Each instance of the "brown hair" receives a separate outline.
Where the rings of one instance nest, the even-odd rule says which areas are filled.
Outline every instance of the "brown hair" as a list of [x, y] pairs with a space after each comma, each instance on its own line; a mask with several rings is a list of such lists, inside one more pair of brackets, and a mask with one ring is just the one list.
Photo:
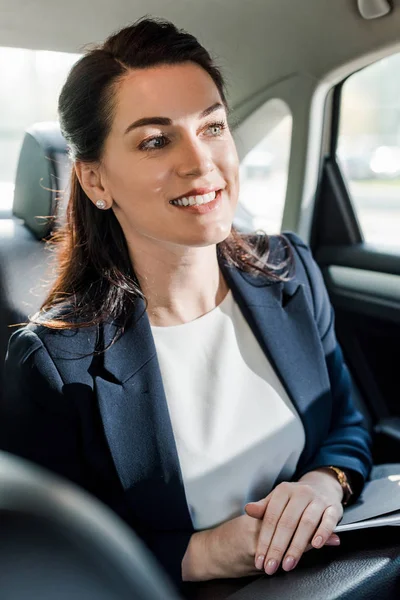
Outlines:
[[[39, 313], [31, 321], [55, 329], [93, 326], [110, 319], [119, 324], [121, 333], [131, 313], [136, 299], [140, 297], [145, 300], [132, 267], [124, 234], [112, 210], [104, 211], [96, 209], [83, 190], [73, 168], [71, 178], [71, 188], [65, 224], [53, 237], [57, 250], [56, 279]], [[101, 159], [104, 144], [110, 130], [113, 117], [116, 85], [130, 69], [140, 69], [162, 64], [178, 64], [190, 61], [196, 63], [208, 72], [217, 87], [223, 102], [227, 106], [223, 77], [209, 54], [192, 35], [178, 29], [170, 21], [144, 18], [109, 37], [102, 45], [91, 49], [74, 65], [62, 90], [59, 100], [59, 113], [62, 132], [68, 143], [72, 160], [95, 163]], [[273, 280], [283, 280], [288, 276], [292, 260], [290, 248], [288, 260], [275, 265], [267, 263], [270, 257], [268, 236], [245, 236], [232, 228], [230, 235], [217, 246], [218, 256], [229, 264], [245, 271], [256, 271]]]

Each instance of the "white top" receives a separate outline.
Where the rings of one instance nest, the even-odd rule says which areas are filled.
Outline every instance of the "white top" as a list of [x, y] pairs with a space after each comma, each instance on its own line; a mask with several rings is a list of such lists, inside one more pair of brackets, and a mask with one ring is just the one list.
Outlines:
[[262, 499], [278, 482], [292, 478], [305, 442], [304, 428], [298, 415], [273, 368], [261, 349], [230, 291], [222, 303], [210, 312], [191, 322], [175, 326], [152, 328], [183, 478], [187, 501], [195, 530], [209, 528], [243, 513], [246, 502]]

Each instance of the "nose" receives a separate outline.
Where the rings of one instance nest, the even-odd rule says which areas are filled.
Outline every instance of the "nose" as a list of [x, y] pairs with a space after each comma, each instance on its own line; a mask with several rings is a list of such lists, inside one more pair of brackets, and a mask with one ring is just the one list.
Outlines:
[[194, 140], [188, 140], [181, 145], [178, 163], [177, 164], [177, 172], [180, 177], [199, 177], [207, 174], [214, 169], [214, 164], [210, 152], [205, 143], [198, 139]]

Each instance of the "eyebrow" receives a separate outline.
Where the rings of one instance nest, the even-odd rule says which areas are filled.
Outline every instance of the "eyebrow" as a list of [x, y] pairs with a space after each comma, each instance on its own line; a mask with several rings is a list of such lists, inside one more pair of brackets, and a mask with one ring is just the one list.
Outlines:
[[[170, 118], [158, 116], [153, 117], [147, 117], [139, 119], [134, 122], [128, 126], [123, 135], [125, 135], [135, 129], [141, 127], [151, 125], [172, 126], [172, 121]], [[205, 118], [217, 110], [224, 109], [224, 105], [220, 102], [216, 102], [211, 106], [206, 109], [199, 114], [199, 119]]]

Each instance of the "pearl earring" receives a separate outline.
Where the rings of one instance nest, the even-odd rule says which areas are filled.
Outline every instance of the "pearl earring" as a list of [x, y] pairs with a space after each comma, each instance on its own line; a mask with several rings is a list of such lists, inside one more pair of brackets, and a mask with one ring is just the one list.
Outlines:
[[105, 201], [103, 200], [97, 200], [96, 203], [96, 207], [102, 210], [104, 210], [105, 209], [107, 205]]

